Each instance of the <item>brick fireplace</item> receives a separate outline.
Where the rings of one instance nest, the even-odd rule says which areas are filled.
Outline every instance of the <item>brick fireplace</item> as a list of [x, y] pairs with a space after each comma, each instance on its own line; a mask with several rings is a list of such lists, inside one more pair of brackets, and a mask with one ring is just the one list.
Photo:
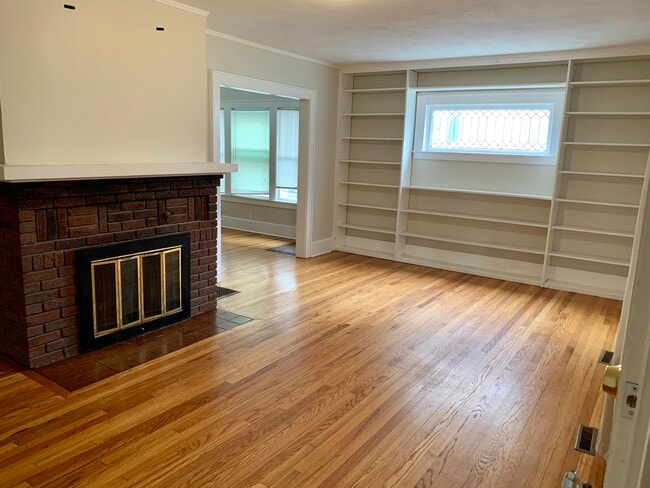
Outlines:
[[203, 175], [123, 179], [25, 183], [0, 183], [0, 352], [25, 366], [36, 368], [79, 354], [79, 317], [76, 260], [76, 251], [89, 247], [188, 232], [191, 236], [190, 275], [190, 316], [216, 308], [216, 257], [217, 251], [216, 196], [220, 175]]

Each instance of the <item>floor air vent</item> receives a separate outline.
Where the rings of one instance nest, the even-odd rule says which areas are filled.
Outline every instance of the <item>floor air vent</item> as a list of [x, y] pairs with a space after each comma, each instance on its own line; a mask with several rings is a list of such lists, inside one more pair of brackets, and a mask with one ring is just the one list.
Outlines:
[[582, 424], [578, 426], [574, 447], [575, 450], [581, 452], [591, 455], [596, 455], [596, 447], [598, 435], [598, 429]]
[[614, 353], [612, 351], [603, 350], [600, 354], [598, 361], [598, 363], [608, 365], [610, 365], [613, 358]]

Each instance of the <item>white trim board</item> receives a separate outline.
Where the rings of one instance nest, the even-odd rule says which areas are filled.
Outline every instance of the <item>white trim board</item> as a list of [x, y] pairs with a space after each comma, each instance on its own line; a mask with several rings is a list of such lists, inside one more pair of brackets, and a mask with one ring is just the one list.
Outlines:
[[188, 5], [184, 3], [173, 0], [153, 0], [159, 3], [167, 5], [183, 10], [196, 14], [206, 17], [210, 15], [210, 12]]
[[232, 229], [266, 235], [291, 239], [295, 239], [296, 235], [296, 229], [295, 227], [278, 224], [226, 216], [222, 216], [222, 227]]
[[312, 242], [312, 257], [321, 255], [332, 252], [334, 248], [334, 238], [333, 237], [325, 239], [318, 241]]
[[562, 51], [557, 51], [533, 53], [522, 53], [487, 56], [405, 61], [387, 62], [359, 63], [349, 64], [338, 66], [342, 74], [378, 73], [403, 70], [421, 70], [455, 68], [468, 68], [484, 66], [498, 66], [510, 64], [522, 64], [555, 63], [567, 62], [572, 59], [587, 59], [632, 56], [645, 56], [650, 55], [650, 43], [589, 49]]
[[[206, 32], [208, 35], [239, 43], [260, 49], [308, 62], [314, 63], [333, 68], [338, 69], [338, 66], [329, 63], [324, 61], [283, 50], [250, 41], [213, 30], [207, 29]], [[159, 2], [163, 0], [155, 0]]]
[[70, 165], [54, 164], [30, 165], [0, 165], [0, 181], [13, 182], [87, 180], [111, 178], [131, 178], [169, 176], [216, 175], [234, 172], [238, 171], [238, 165], [206, 162], [180, 163], [145, 163], [87, 164]]

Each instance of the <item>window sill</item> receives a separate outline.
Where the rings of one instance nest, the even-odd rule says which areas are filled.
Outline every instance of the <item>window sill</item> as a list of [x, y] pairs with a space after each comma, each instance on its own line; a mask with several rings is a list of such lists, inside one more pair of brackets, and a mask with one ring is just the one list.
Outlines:
[[269, 207], [289, 209], [296, 210], [297, 204], [295, 203], [278, 201], [260, 198], [229, 195], [222, 194], [221, 199], [224, 202], [228, 202], [237, 203], [260, 206]]

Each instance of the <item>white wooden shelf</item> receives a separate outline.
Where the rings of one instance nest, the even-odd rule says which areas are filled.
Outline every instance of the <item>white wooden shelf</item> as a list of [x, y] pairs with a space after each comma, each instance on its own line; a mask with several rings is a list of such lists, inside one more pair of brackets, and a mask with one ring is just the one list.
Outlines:
[[401, 112], [378, 112], [376, 113], [346, 113], [341, 115], [348, 117], [403, 117], [405, 113]]
[[404, 186], [405, 189], [413, 190], [436, 191], [442, 192], [461, 193], [482, 195], [497, 196], [511, 198], [529, 199], [549, 201], [550, 203], [551, 198], [550, 196], [512, 193], [485, 190], [467, 189], [436, 187], [410, 186]]
[[594, 228], [581, 227], [558, 225], [553, 227], [554, 229], [564, 231], [581, 233], [601, 235], [620, 237], [629, 238], [634, 238], [634, 233], [630, 233], [618, 231], [613, 231]]
[[597, 116], [637, 116], [641, 117], [646, 116], [650, 116], [650, 112], [613, 112], [615, 111], [607, 112], [590, 112], [582, 111], [578, 112], [575, 111], [571, 112], [566, 112], [566, 115], [573, 116], [590, 116], [588, 117]]
[[404, 138], [384, 137], [378, 137], [356, 136], [345, 136], [341, 139], [353, 141], [355, 140], [368, 141], [381, 141], [402, 142]]
[[577, 199], [557, 198], [556, 201], [558, 202], [573, 203], [580, 204], [601, 206], [610, 207], [633, 208], [637, 209], [640, 207], [639, 205], [623, 203], [598, 201]]
[[376, 258], [389, 260], [394, 261], [394, 254], [362, 248], [351, 246], [344, 245], [336, 248], [337, 251], [346, 252], [348, 253], [362, 255]]
[[644, 175], [625, 173], [601, 172], [577, 171], [561, 170], [560, 174], [574, 175], [585, 176], [590, 176], [608, 178], [624, 178], [637, 179], [644, 180]]
[[402, 92], [406, 90], [406, 87], [388, 87], [384, 88], [378, 88], [348, 89], [344, 90], [345, 92], [358, 94], [381, 93]]
[[549, 280], [545, 280], [544, 287], [554, 289], [565, 291], [574, 292], [578, 291], [578, 292], [597, 296], [619, 300], [623, 298], [624, 294], [624, 290], [613, 290], [612, 288], [608, 288], [579, 284], [557, 280]]
[[404, 212], [409, 213], [437, 216], [460, 219], [500, 223], [512, 225], [540, 228], [546, 229], [548, 226], [548, 222], [538, 222], [515, 219], [504, 218], [466, 214], [437, 211], [418, 209], [405, 209]]
[[399, 189], [399, 185], [390, 185], [386, 184], [370, 183], [357, 182], [349, 181], [342, 181], [341, 184], [348, 185], [365, 186], [369, 187], [388, 188], [395, 189]]
[[358, 160], [343, 159], [339, 161], [342, 163], [355, 163], [362, 164], [383, 165], [387, 165], [400, 166], [402, 162], [382, 161], [359, 160]]
[[448, 270], [464, 273], [521, 283], [530, 284], [539, 286], [541, 278], [539, 275], [516, 273], [486, 268], [482, 268], [474, 266], [459, 265], [451, 264], [447, 262], [431, 259], [427, 259], [407, 254], [403, 254], [397, 258], [398, 261], [408, 263], [425, 266]]
[[625, 80], [605, 80], [583, 81], [571, 81], [570, 86], [575, 86], [579, 87], [582, 86], [586, 87], [611, 86], [623, 86], [646, 85], [650, 85], [650, 79], [629, 79]]
[[505, 84], [483, 85], [458, 85], [436, 86], [419, 86], [415, 89], [419, 92], [444, 92], [467, 91], [479, 91], [502, 90], [533, 89], [542, 89], [565, 88], [567, 83], [561, 82], [557, 83], [533, 83]]
[[428, 235], [410, 232], [403, 232], [399, 234], [406, 237], [418, 238], [435, 241], [466, 245], [502, 250], [518, 252], [539, 255], [544, 255], [544, 250], [529, 247], [477, 241], [464, 239], [456, 239], [452, 238]]
[[340, 206], [356, 208], [369, 209], [397, 212], [397, 209], [393, 207], [388, 207], [371, 205], [351, 203], [345, 202], [339, 203]]
[[624, 143], [602, 142], [584, 142], [568, 141], [563, 143], [564, 145], [583, 146], [606, 147], [619, 147], [642, 148], [650, 148], [650, 144], [636, 143]]
[[548, 255], [555, 257], [584, 261], [603, 264], [607, 264], [619, 266], [623, 266], [627, 267], [630, 265], [630, 261], [621, 259], [597, 256], [575, 253], [571, 253], [556, 251], [551, 251]]
[[338, 227], [363, 231], [378, 233], [390, 235], [395, 235], [395, 229], [389, 229], [377, 227], [359, 225], [355, 224], [345, 223], [341, 223]]

